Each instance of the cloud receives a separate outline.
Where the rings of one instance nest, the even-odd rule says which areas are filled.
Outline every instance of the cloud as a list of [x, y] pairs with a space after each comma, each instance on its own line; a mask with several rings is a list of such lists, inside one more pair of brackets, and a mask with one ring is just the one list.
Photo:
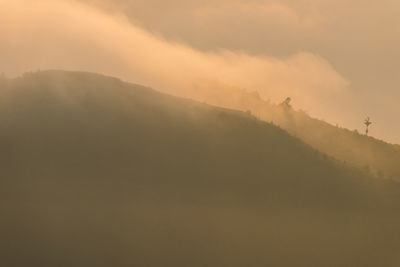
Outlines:
[[308, 4], [299, 6], [287, 1], [277, 0], [215, 0], [211, 1], [203, 0], [172, 0], [167, 2], [162, 0], [133, 1], [125, 0], [76, 0], [82, 2], [87, 2], [109, 11], [122, 12], [128, 16], [134, 23], [142, 26], [149, 30], [160, 33], [169, 38], [176, 40], [182, 40], [199, 49], [206, 50], [213, 50], [217, 48], [244, 49], [254, 52], [274, 52], [278, 51], [285, 52], [299, 46], [300, 42], [307, 42], [308, 38], [313, 38], [322, 32], [325, 21], [319, 10]]
[[[102, 12], [88, 5], [67, 1], [37, 0], [33, 1], [15, 0], [11, 1], [0, 0], [0, 70], [12, 75], [17, 75], [23, 72], [40, 69], [56, 69], [79, 70], [103, 73], [119, 77], [132, 82], [143, 84], [174, 94], [190, 97], [192, 91], [214, 83], [220, 86], [232, 86], [250, 91], [258, 91], [263, 97], [278, 101], [289, 95], [295, 97], [298, 104], [311, 110], [321, 108], [318, 104], [321, 98], [330, 97], [344, 90], [348, 84], [344, 78], [334, 70], [328, 62], [319, 56], [304, 52], [300, 52], [283, 58], [260, 56], [253, 56], [243, 53], [224, 50], [209, 52], [199, 51], [183, 44], [169, 42], [134, 25], [123, 16]], [[293, 13], [285, 14], [295, 21]], [[215, 90], [219, 90], [216, 85]]]
[[305, 101], [298, 103], [303, 108], [314, 111], [314, 115], [350, 128], [359, 128], [363, 126], [360, 122], [367, 114], [382, 123], [382, 127], [375, 126], [374, 130], [375, 136], [400, 143], [400, 124], [393, 124], [399, 111], [399, 106], [394, 101], [387, 101], [387, 96], [392, 99], [400, 98], [398, 69], [400, 68], [400, 32], [398, 11], [400, 7], [400, 1], [394, 0], [369, 1], [355, 0], [200, 0], [75, 0], [87, 2], [111, 13], [122, 12], [135, 24], [147, 30], [161, 35], [168, 40], [177, 41], [203, 51], [216, 51], [223, 49], [255, 55], [267, 55], [271, 57], [280, 57], [283, 61], [303, 51], [308, 51], [311, 55], [319, 55], [328, 61], [343, 76], [352, 84], [349, 90], [339, 96], [319, 95], [319, 106], [304, 105]]

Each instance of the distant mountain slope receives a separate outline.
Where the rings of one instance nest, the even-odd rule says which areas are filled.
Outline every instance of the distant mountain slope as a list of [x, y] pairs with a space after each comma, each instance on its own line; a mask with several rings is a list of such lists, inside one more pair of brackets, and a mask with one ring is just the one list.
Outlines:
[[147, 88], [122, 82], [116, 79], [93, 74], [55, 71], [26, 74], [23, 78], [2, 81], [0, 95], [0, 214], [1, 218], [0, 265], [9, 266], [328, 266], [397, 266], [400, 262], [398, 236], [400, 232], [400, 216], [397, 211], [400, 200], [398, 183], [375, 179], [363, 172], [323, 155], [274, 125], [263, 122], [245, 113], [214, 107], [162, 94]]
[[390, 144], [372, 137], [369, 137], [347, 129], [338, 127], [317, 119], [312, 118], [304, 112], [294, 110], [293, 108], [288, 108], [283, 105], [275, 105], [261, 99], [257, 93], [248, 93], [241, 89], [228, 87], [219, 86], [217, 91], [211, 83], [208, 90], [199, 90], [189, 93], [196, 99], [215, 105], [245, 111], [251, 111], [254, 115], [263, 120], [269, 122], [273, 122], [318, 150], [323, 152], [338, 159], [362, 168], [369, 169], [371, 173], [380, 178], [386, 178], [400, 181], [400, 145]]

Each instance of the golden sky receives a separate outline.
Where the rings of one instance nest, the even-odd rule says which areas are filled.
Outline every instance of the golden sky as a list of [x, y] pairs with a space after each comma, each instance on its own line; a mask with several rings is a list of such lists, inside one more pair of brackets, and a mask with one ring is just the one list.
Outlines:
[[308, 111], [311, 115], [351, 129], [363, 129], [363, 119], [369, 115], [374, 123], [371, 128], [371, 135], [393, 142], [400, 143], [400, 106], [397, 102], [400, 98], [400, 50], [400, 1], [394, 0], [369, 1], [351, 0], [176, 0], [0, 0], [0, 71], [13, 76], [25, 71], [51, 68], [100, 72], [183, 96], [188, 88], [216, 84], [224, 86], [233, 86], [250, 91], [258, 91], [263, 98], [279, 102], [287, 96], [292, 96], [295, 107]]

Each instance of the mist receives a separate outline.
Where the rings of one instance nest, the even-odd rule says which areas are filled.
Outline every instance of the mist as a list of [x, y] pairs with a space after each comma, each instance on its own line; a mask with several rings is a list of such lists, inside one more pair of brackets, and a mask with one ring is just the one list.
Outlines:
[[[313, 115], [330, 119], [334, 117], [328, 104], [330, 99], [342, 96], [348, 89], [349, 83], [323, 57], [307, 52], [300, 52], [284, 57], [253, 56], [243, 52], [235, 52], [228, 50], [220, 50], [212, 52], [201, 51], [180, 43], [170, 41], [135, 25], [123, 14], [104, 12], [89, 5], [70, 1], [28, 1], [18, 0], [10, 2], [4, 0], [0, 2], [0, 34], [2, 41], [0, 45], [0, 70], [10, 76], [16, 76], [24, 72], [49, 69], [80, 70], [101, 73], [118, 77], [128, 81], [146, 85], [171, 94], [198, 99], [202, 91], [219, 90], [232, 87], [249, 92], [257, 91], [264, 98], [278, 103], [288, 96], [294, 97], [297, 106], [308, 111]], [[203, 94], [202, 101], [207, 101]]]
[[241, 51], [258, 57], [264, 55], [284, 58], [305, 50], [325, 58], [352, 86], [342, 95], [319, 100], [323, 103], [323, 110], [312, 110], [314, 114], [331, 122], [340, 124], [349, 128], [361, 130], [363, 118], [370, 115], [375, 121], [371, 134], [376, 137], [400, 143], [400, 124], [394, 122], [400, 112], [397, 101], [400, 96], [399, 86], [400, 82], [398, 71], [400, 67], [400, 30], [399, 1], [391, 0], [374, 1], [316, 0], [234, 0], [230, 1], [224, 0], [173, 0], [166, 2], [162, 0], [132, 1], [126, 0], [78, 0], [94, 5], [108, 12], [122, 12], [135, 24], [168, 39], [186, 43], [190, 46], [203, 51], [216, 51], [222, 48], [234, 51]]
[[[320, 34], [333, 46], [338, 33], [326, 27], [333, 21], [343, 28], [347, 21], [337, 21], [319, 9], [320, 5], [340, 10], [345, 1], [332, 5], [332, 0], [231, 0], [137, 0], [0, 0], [0, 218], [0, 266], [250, 266], [400, 266], [399, 250], [400, 220], [400, 147], [376, 136], [396, 136], [396, 132], [385, 130], [398, 109], [382, 121], [374, 117], [379, 111], [365, 102], [372, 94], [362, 96], [353, 78], [331, 57], [303, 45]], [[351, 27], [359, 14], [378, 6], [356, 0], [357, 5], [342, 13], [355, 13]], [[398, 99], [385, 92], [372, 91], [389, 110]], [[258, 44], [253, 37], [264, 30], [264, 25], [275, 34], [259, 37], [265, 41]], [[368, 46], [360, 46], [359, 59], [374, 61], [374, 56], [365, 56]], [[356, 39], [378, 23], [356, 22], [365, 26]], [[347, 125], [357, 125], [366, 126], [361, 130], [349, 130]], [[365, 81], [379, 80], [372, 74]], [[359, 43], [349, 40], [349, 48]], [[369, 114], [373, 123], [363, 119]]]
[[[397, 237], [400, 233], [398, 207], [400, 189], [397, 182], [386, 179], [378, 179], [370, 173], [326, 156], [275, 125], [258, 120], [250, 114], [216, 107], [172, 96], [106, 76], [90, 73], [58, 71], [40, 71], [14, 79], [0, 79], [1, 96], [0, 101], [0, 167], [2, 171], [0, 182], [0, 212], [2, 220], [0, 247], [2, 266], [215, 266], [361, 266], [399, 266]], [[284, 118], [300, 116], [297, 112], [272, 105], [261, 105], [267, 109], [280, 109]], [[343, 134], [331, 132], [327, 142], [341, 148]], [[393, 154], [381, 154], [380, 159], [392, 159], [397, 169], [400, 150]], [[356, 139], [367, 149], [371, 138], [357, 135]], [[385, 151], [395, 150], [387, 144], [378, 144]], [[257, 101], [257, 94], [249, 94]], [[300, 121], [292, 118], [293, 124]]]

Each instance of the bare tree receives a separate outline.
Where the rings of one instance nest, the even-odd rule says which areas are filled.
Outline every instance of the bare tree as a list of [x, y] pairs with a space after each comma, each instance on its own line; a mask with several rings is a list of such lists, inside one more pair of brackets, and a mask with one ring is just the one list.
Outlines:
[[365, 120], [364, 124], [366, 125], [366, 134], [368, 137], [369, 130], [369, 126], [373, 123], [370, 121], [370, 117], [367, 117]]

